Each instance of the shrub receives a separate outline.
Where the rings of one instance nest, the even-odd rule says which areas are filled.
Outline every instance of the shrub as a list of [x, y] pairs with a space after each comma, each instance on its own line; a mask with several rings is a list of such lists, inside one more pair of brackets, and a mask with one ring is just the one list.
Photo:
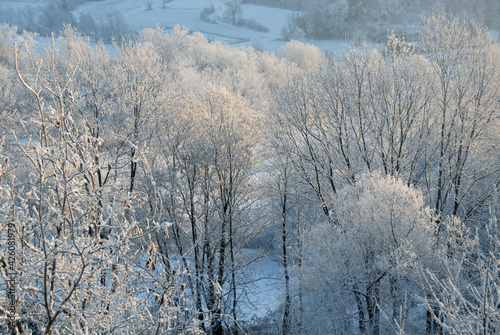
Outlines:
[[266, 33], [269, 32], [269, 29], [256, 21], [253, 19], [246, 19], [240, 18], [236, 23], [238, 26], [247, 28], [253, 30]]

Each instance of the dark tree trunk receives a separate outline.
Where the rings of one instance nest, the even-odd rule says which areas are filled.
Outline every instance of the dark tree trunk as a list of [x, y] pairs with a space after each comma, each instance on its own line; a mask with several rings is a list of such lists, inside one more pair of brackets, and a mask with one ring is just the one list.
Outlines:
[[393, 313], [392, 317], [394, 325], [397, 325], [402, 326], [400, 323], [402, 315], [402, 306], [400, 292], [397, 279], [395, 277], [391, 276], [389, 280], [390, 284], [390, 292], [392, 301]]
[[362, 334], [367, 334], [366, 323], [366, 319], [364, 311], [364, 307], [361, 293], [360, 293], [356, 284], [353, 288], [355, 301], [358, 309], [358, 327], [361, 335]]
[[288, 266], [287, 253], [287, 232], [286, 228], [287, 214], [287, 177], [285, 171], [285, 177], [283, 194], [282, 201], [282, 250], [283, 264], [285, 283], [285, 302], [282, 329], [283, 327], [283, 335], [285, 335], [288, 333], [290, 325], [290, 309], [291, 305], [290, 286], [290, 279]]
[[380, 293], [380, 278], [373, 283], [368, 286], [366, 299], [368, 319], [369, 319], [370, 333], [372, 335], [380, 335], [380, 328], [379, 324], [380, 318], [379, 297]]

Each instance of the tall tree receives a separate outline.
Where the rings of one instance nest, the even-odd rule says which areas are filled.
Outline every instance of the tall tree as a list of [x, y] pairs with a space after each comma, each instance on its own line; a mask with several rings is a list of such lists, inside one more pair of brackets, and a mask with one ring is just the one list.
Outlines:
[[138, 163], [143, 149], [150, 139], [153, 129], [151, 123], [153, 113], [158, 109], [155, 103], [156, 99], [161, 96], [162, 85], [165, 81], [163, 75], [163, 61], [150, 42], [128, 41], [119, 47], [115, 46], [117, 54], [114, 71], [115, 75], [114, 90], [114, 96], [118, 103], [119, 110], [123, 112], [124, 117], [122, 121], [127, 129], [128, 133], [122, 140], [129, 149], [130, 161], [130, 182], [128, 187], [130, 192], [134, 190], [138, 169]]

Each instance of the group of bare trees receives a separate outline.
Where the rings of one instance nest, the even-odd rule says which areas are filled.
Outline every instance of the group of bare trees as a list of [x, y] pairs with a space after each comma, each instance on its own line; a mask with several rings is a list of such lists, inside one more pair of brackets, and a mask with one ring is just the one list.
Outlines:
[[[291, 41], [278, 55], [233, 49], [178, 28], [169, 35], [159, 28], [144, 30], [138, 38], [115, 45], [93, 44], [68, 27], [49, 45], [39, 45], [26, 36], [12, 37], [12, 30], [4, 26], [0, 36], [0, 112], [2, 116], [0, 162], [0, 221], [5, 248], [0, 249], [1, 318], [3, 331], [55, 334], [127, 333], [243, 333], [252, 329], [262, 333], [420, 333], [490, 333], [498, 328], [498, 277], [497, 188], [500, 181], [498, 135], [500, 93], [499, 48], [480, 25], [441, 13], [424, 20], [417, 45], [407, 42], [403, 35], [391, 34], [384, 49], [355, 43], [340, 55], [325, 55], [313, 46]], [[249, 323], [247, 296], [251, 282], [247, 267], [253, 260], [245, 247], [259, 245], [264, 233], [271, 234], [283, 268], [282, 307], [265, 318]], [[14, 312], [4, 309], [12, 295], [15, 291]]]
[[443, 10], [451, 12], [457, 15], [467, 15], [483, 22], [491, 29], [498, 29], [499, 25], [500, 6], [496, 1], [486, 0], [480, 0], [473, 4], [467, 1], [453, 0], [445, 0], [441, 1], [429, 0], [412, 1], [404, 0], [376, 1], [360, 0], [315, 0], [311, 1], [294, 1], [283, 5], [274, 0], [272, 4], [281, 7], [297, 5], [296, 10], [300, 10], [299, 14], [290, 18], [287, 29], [292, 32], [297, 28], [310, 38], [330, 39], [335, 38], [342, 38], [356, 34], [370, 37], [377, 40], [383, 39], [388, 29], [417, 24], [421, 15], [428, 15], [435, 11]]
[[[287, 158], [323, 215], [311, 230], [301, 260], [311, 277], [307, 279], [315, 288], [311, 294], [330, 290], [332, 301], [324, 301], [325, 313], [333, 311], [346, 317], [323, 331], [348, 332], [356, 322], [360, 333], [380, 334], [382, 314], [387, 321], [385, 330], [413, 331], [405, 326], [405, 295], [420, 297], [427, 305], [427, 334], [439, 334], [449, 328], [458, 333], [467, 332], [465, 325], [450, 326], [449, 309], [440, 294], [450, 274], [441, 272], [441, 268], [456, 267], [457, 258], [464, 257], [463, 243], [482, 234], [489, 220], [497, 218], [490, 212], [499, 182], [498, 165], [499, 49], [481, 26], [443, 13], [432, 16], [423, 22], [416, 47], [397, 34], [390, 34], [384, 50], [375, 50], [362, 44], [354, 46], [342, 54], [312, 65], [307, 58], [297, 60], [299, 71], [291, 74], [279, 94], [275, 94], [276, 105], [273, 116], [277, 140], [275, 147], [277, 154]], [[466, 281], [467, 269], [462, 267], [453, 273], [472, 286], [478, 284]], [[426, 199], [407, 198], [413, 191], [416, 186]], [[336, 299], [351, 293], [351, 302], [341, 306]], [[476, 323], [471, 329], [489, 331]], [[430, 284], [431, 280], [421, 281], [430, 274], [435, 287]], [[497, 239], [496, 234], [487, 233], [489, 239]], [[452, 294], [462, 294], [458, 285]], [[431, 250], [434, 258], [422, 253]], [[392, 178], [404, 183], [398, 187]], [[492, 259], [476, 253], [474, 257]], [[475, 245], [478, 249], [483, 240], [479, 239]], [[460, 238], [455, 236], [455, 229], [461, 232]], [[355, 305], [358, 312], [350, 311]]]
[[[19, 113], [20, 118], [6, 118], [2, 128], [2, 157], [2, 228], [15, 225], [15, 268], [3, 268], [2, 275], [5, 280], [15, 275], [17, 300], [15, 315], [17, 331], [53, 333], [141, 333], [196, 333], [204, 331], [220, 334], [227, 328], [240, 329], [238, 316], [245, 288], [242, 278], [246, 260], [241, 250], [258, 232], [258, 223], [251, 211], [257, 211], [254, 176], [261, 116], [241, 94], [256, 89], [224, 59], [206, 58], [212, 52], [232, 58], [236, 55], [225, 46], [208, 43], [201, 35], [191, 36], [184, 30], [177, 30], [170, 37], [160, 29], [145, 30], [140, 38], [111, 47], [92, 43], [76, 34], [73, 28], [67, 27], [50, 45], [43, 47], [20, 39], [16, 44], [10, 43], [10, 29], [5, 29], [2, 50], [6, 50], [2, 70], [9, 75], [2, 84], [2, 93], [8, 98], [1, 114]], [[2, 250], [2, 262], [8, 262], [7, 250]], [[2, 309], [2, 320], [9, 320], [7, 311]], [[14, 290], [13, 285], [6, 285], [3, 292]], [[14, 327], [4, 321], [4, 330]], [[244, 63], [247, 54], [240, 52]], [[194, 58], [188, 60], [181, 53]]]

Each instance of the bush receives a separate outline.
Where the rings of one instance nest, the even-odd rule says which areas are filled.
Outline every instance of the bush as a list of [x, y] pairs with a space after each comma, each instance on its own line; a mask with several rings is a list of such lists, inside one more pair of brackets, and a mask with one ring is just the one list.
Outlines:
[[266, 33], [269, 32], [269, 29], [256, 21], [253, 19], [246, 19], [240, 18], [236, 23], [238, 26], [247, 28], [253, 30]]
[[215, 10], [213, 4], [212, 6], [204, 8], [201, 13], [200, 16], [201, 20], [206, 22], [215, 23], [216, 21], [213, 14], [214, 14]]

